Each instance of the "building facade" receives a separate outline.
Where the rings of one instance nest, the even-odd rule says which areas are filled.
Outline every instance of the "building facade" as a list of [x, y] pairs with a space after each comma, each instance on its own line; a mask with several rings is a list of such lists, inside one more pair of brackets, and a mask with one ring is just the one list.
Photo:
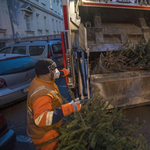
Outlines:
[[47, 40], [55, 38], [60, 37], [60, 32], [64, 30], [63, 14], [62, 9], [62, 1], [60, 0], [8, 0], [0, 0], [0, 48], [1, 48], [12, 43], [21, 41], [40, 40]]

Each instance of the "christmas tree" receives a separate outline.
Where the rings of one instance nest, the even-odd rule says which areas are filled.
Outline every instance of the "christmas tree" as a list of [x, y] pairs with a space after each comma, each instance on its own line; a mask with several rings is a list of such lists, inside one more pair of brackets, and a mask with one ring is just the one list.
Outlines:
[[[126, 109], [125, 107], [120, 109], [117, 108], [109, 109], [108, 108], [112, 100], [107, 104], [101, 100], [103, 99], [98, 95], [100, 94], [96, 94], [93, 98], [87, 101], [81, 101], [85, 104], [82, 107], [81, 111], [71, 115], [65, 117], [62, 125], [60, 128], [56, 128], [60, 134], [58, 138], [51, 140], [41, 144], [37, 145], [39, 148], [55, 141], [59, 141], [60, 142], [59, 146], [56, 150], [150, 150], [150, 148], [148, 147], [146, 139], [141, 135], [143, 134], [137, 134], [136, 131], [140, 128], [142, 123], [144, 122], [139, 122], [137, 118], [135, 124], [130, 124], [125, 115], [123, 112], [124, 109]], [[69, 102], [66, 99], [62, 97], [63, 101], [67, 103]], [[71, 92], [72, 99], [75, 99], [72, 93]]]
[[93, 74], [117, 72], [131, 71], [144, 70], [150, 70], [150, 40], [146, 43], [145, 41], [141, 39], [138, 43], [133, 45], [130, 43], [126, 43], [124, 44], [118, 49], [110, 51], [108, 49], [105, 53], [101, 53], [99, 59], [96, 59], [91, 62], [91, 73]]
[[142, 135], [138, 135], [134, 132], [141, 126], [141, 123], [137, 120], [134, 125], [129, 123], [122, 111], [126, 108], [118, 109], [116, 108], [109, 110], [108, 107], [111, 102], [111, 100], [109, 104], [102, 102], [102, 98], [98, 99], [99, 95], [97, 93], [91, 100], [87, 101], [87, 103], [83, 105], [81, 111], [72, 115], [67, 116], [64, 120], [64, 122], [62, 126], [59, 130], [61, 136], [56, 140], [60, 140], [60, 144], [57, 150], [148, 150], [147, 142], [146, 141]]

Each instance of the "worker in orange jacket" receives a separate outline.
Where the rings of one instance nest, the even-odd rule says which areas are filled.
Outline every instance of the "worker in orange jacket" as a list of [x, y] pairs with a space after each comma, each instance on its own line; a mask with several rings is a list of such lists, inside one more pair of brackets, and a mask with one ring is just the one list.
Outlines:
[[[59, 77], [63, 77], [69, 74], [69, 72], [67, 69], [63, 69], [59, 71], [55, 62], [50, 59], [41, 59], [36, 63], [35, 68], [36, 75], [37, 75], [32, 81], [29, 88], [27, 102], [27, 133], [32, 139], [34, 144], [37, 145], [48, 141], [56, 138], [60, 135], [59, 134], [56, 130], [56, 128], [60, 128], [63, 117], [68, 115], [72, 113], [72, 112], [76, 112], [80, 110], [81, 106], [79, 102], [73, 102], [65, 104], [62, 104], [62, 99], [58, 96], [59, 92], [58, 88], [54, 81]], [[59, 144], [59, 142], [54, 142], [47, 145], [45, 145], [40, 148], [37, 147], [37, 149], [44, 150], [56, 150]]]

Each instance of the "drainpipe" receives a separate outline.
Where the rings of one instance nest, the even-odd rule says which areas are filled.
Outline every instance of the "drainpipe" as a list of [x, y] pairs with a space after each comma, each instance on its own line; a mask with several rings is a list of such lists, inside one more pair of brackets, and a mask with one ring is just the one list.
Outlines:
[[10, 11], [10, 9], [9, 0], [7, 0], [7, 4], [10, 18], [11, 25], [13, 36], [13, 40], [15, 40], [15, 33], [13, 24], [12, 17]]

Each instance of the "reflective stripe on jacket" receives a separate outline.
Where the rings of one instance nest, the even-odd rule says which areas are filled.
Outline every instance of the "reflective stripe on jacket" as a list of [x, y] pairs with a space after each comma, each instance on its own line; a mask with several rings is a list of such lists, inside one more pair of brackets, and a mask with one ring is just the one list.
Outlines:
[[[27, 132], [29, 137], [36, 139], [41, 139], [44, 135], [44, 134], [50, 130], [58, 128], [60, 125], [62, 120], [59, 121], [59, 122], [52, 125], [52, 117], [55, 109], [62, 106], [62, 99], [56, 94], [60, 94], [57, 86], [54, 81], [45, 81], [35, 77], [31, 83], [29, 89], [27, 101]], [[50, 97], [51, 103], [51, 111], [47, 110], [44, 110], [48, 112], [44, 112], [42, 113], [36, 118], [34, 118], [33, 106], [33, 102], [34, 102], [39, 98], [43, 96], [47, 96]], [[45, 127], [44, 125], [39, 127], [38, 125], [40, 124], [41, 120], [44, 115], [46, 115], [46, 122], [42, 124], [45, 124]]]

